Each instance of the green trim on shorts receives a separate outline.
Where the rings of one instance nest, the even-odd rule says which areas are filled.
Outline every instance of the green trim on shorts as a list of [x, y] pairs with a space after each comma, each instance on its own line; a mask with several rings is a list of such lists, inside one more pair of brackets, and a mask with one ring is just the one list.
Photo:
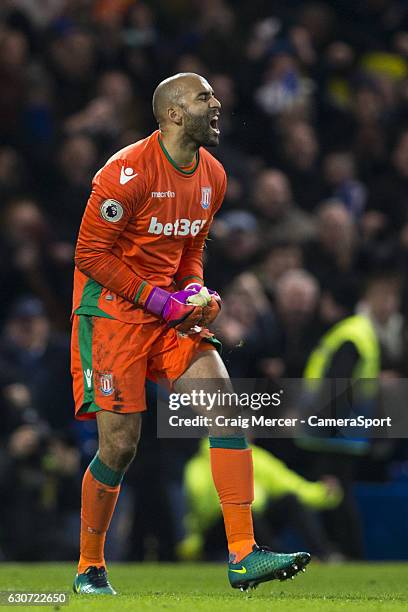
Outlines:
[[74, 314], [81, 316], [96, 316], [101, 318], [105, 318], [113, 320], [115, 320], [116, 319], [112, 316], [104, 312], [104, 311], [97, 307], [85, 306], [81, 306], [75, 310]]
[[95, 316], [112, 319], [114, 318], [102, 310], [98, 305], [99, 299], [101, 295], [103, 288], [101, 285], [94, 280], [90, 278], [85, 285], [80, 305], [74, 312], [78, 315]]
[[207, 342], [213, 345], [221, 357], [222, 354], [223, 348], [223, 347], [222, 343], [215, 337], [210, 337], [212, 338], [203, 338], [202, 342]]
[[78, 414], [92, 413], [102, 410], [95, 404], [94, 379], [92, 361], [92, 344], [94, 324], [92, 316], [79, 315], [79, 323], [78, 336], [81, 365], [83, 374], [84, 392], [83, 402]]
[[93, 279], [89, 278], [84, 288], [83, 292], [80, 307], [85, 305], [93, 307], [98, 307], [98, 303], [103, 287]]
[[78, 411], [77, 414], [77, 418], [79, 415], [90, 414], [94, 414], [100, 411], [102, 411], [102, 409], [93, 402], [89, 402], [87, 403], [83, 403], [81, 407]]

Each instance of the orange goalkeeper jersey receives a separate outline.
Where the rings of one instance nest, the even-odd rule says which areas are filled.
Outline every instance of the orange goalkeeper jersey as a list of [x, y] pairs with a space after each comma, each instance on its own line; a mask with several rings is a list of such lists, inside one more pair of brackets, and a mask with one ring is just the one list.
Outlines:
[[212, 219], [222, 202], [226, 187], [226, 176], [222, 165], [204, 148], [199, 148], [194, 165], [187, 169], [179, 168], [172, 160], [160, 140], [159, 131], [155, 131], [152, 135], [123, 149], [110, 158], [93, 179], [92, 191], [85, 210], [80, 229], [75, 254], [73, 312], [114, 318], [126, 322], [144, 322], [156, 319], [141, 308], [139, 300], [142, 304], [154, 285], [171, 290], [185, 285], [189, 279], [203, 277], [202, 252]]

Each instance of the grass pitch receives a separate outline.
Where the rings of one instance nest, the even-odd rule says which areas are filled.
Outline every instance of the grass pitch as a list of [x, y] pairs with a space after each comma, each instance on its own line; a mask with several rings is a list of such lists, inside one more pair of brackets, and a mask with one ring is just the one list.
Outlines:
[[[120, 594], [115, 597], [75, 596], [71, 589], [75, 571], [75, 564], [0, 564], [0, 591], [55, 592], [70, 592], [69, 606], [47, 606], [51, 610], [110, 612], [159, 610], [183, 612], [199, 611], [222, 612], [266, 611], [289, 612], [321, 612], [357, 611], [365, 612], [408, 610], [408, 564], [350, 564], [335, 566], [322, 566], [312, 562], [305, 573], [287, 582], [274, 581], [260, 585], [258, 589], [247, 594], [231, 589], [226, 579], [226, 566], [213, 564], [110, 564], [109, 577], [113, 586]], [[20, 610], [39, 610], [38, 606], [19, 606]], [[0, 606], [4, 610], [11, 608]]]

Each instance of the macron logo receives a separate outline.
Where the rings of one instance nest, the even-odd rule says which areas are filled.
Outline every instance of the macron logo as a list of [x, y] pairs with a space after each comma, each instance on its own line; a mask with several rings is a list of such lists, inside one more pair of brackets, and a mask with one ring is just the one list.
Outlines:
[[157, 192], [155, 191], [151, 192], [151, 197], [154, 198], [174, 198], [176, 197], [176, 193], [169, 190], [167, 191], [162, 192], [158, 191]]
[[121, 169], [120, 178], [120, 184], [123, 185], [127, 183], [138, 175], [138, 173], [134, 172], [133, 168], [128, 167], [126, 168], [122, 167]]
[[91, 389], [92, 387], [92, 383], [93, 371], [89, 368], [83, 371], [84, 373], [88, 389]]

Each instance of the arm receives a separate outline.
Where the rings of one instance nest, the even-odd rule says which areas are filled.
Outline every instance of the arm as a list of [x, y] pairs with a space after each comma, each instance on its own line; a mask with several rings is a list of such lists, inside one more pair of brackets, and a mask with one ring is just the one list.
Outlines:
[[120, 185], [121, 162], [114, 160], [99, 171], [93, 181], [92, 192], [88, 201], [80, 228], [75, 255], [75, 263], [79, 270], [103, 286], [131, 302], [140, 301], [142, 304], [153, 288], [132, 270], [112, 252], [114, 245], [136, 211], [137, 205], [143, 197], [145, 192], [145, 183], [142, 175], [137, 176], [125, 185]]

